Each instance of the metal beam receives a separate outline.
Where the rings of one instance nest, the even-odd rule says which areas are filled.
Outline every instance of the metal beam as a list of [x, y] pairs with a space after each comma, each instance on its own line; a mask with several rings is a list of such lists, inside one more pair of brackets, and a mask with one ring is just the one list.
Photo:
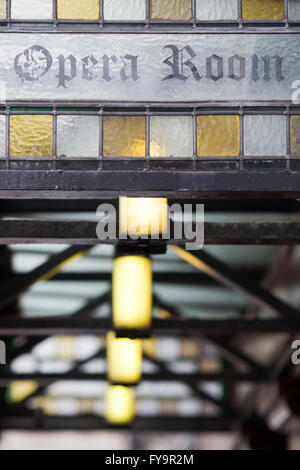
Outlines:
[[[251, 371], [246, 373], [233, 371], [225, 371], [213, 373], [209, 372], [202, 372], [190, 374], [176, 373], [169, 374], [162, 371], [155, 373], [143, 373], [143, 376], [142, 380], [151, 382], [164, 381], [170, 382], [175, 381], [182, 381], [186, 383], [211, 382], [233, 383], [240, 382], [269, 383], [271, 379], [263, 373], [253, 372]], [[79, 371], [71, 375], [58, 373], [36, 373], [32, 374], [20, 373], [14, 373], [10, 372], [0, 374], [0, 387], [6, 387], [12, 382], [18, 380], [32, 380], [43, 386], [47, 386], [50, 382], [74, 380], [75, 381], [95, 381], [99, 382], [103, 381], [107, 381], [107, 375], [104, 373], [85, 373]]]
[[[26, 219], [0, 220], [0, 244], [31, 243], [58, 243], [78, 245], [115, 244], [119, 243], [119, 238], [113, 238], [105, 240], [101, 240], [97, 238], [96, 231], [97, 222], [85, 221], [77, 221]], [[205, 244], [271, 245], [278, 244], [300, 244], [300, 222], [230, 222], [224, 223], [206, 222], [204, 227], [205, 235]], [[171, 226], [171, 236], [169, 240], [149, 240], [148, 242], [154, 246], [162, 244], [175, 244], [184, 245], [187, 241], [192, 242], [196, 240], [188, 240], [184, 239], [180, 240], [174, 239]], [[125, 242], [134, 245], [138, 241], [129, 239]]]
[[[81, 367], [92, 360], [105, 357], [106, 353], [106, 348], [101, 348], [103, 349], [100, 349], [94, 354], [88, 358], [87, 358], [77, 361], [74, 367], [64, 374], [63, 373], [62, 380], [68, 378], [72, 379], [74, 375], [75, 375], [80, 371]], [[18, 402], [18, 405], [20, 405], [27, 402], [27, 400], [33, 397], [43, 394], [47, 387], [53, 383], [55, 382], [55, 380], [51, 380], [51, 377], [48, 381], [44, 381], [44, 383], [39, 385], [37, 389], [32, 393], [31, 394], [26, 396], [22, 401]]]
[[[292, 319], [277, 318], [248, 320], [242, 319], [203, 320], [191, 318], [189, 319], [167, 319], [163, 320], [157, 319], [153, 319], [151, 330], [125, 330], [117, 332], [122, 336], [143, 337], [146, 335], [165, 335], [186, 336], [219, 335], [224, 336], [242, 332], [253, 333], [300, 332], [300, 318]], [[62, 334], [73, 335], [87, 334], [94, 335], [102, 335], [111, 330], [112, 324], [110, 318], [87, 318], [45, 317], [23, 318], [12, 316], [1, 316], [0, 333], [1, 336], [14, 336], [18, 335], [31, 336], [58, 335]]]
[[115, 430], [162, 431], [176, 431], [198, 432], [221, 431], [228, 431], [232, 429], [234, 422], [232, 418], [220, 416], [216, 417], [192, 417], [192, 418], [172, 416], [136, 417], [133, 423], [127, 427], [113, 427], [109, 425], [100, 416], [80, 416], [72, 417], [68, 416], [54, 417], [35, 415], [32, 414], [28, 416], [0, 416], [0, 430], [36, 430], [40, 431], [55, 430], [97, 430], [106, 429]]
[[[76, 256], [81, 252], [88, 250], [91, 246], [82, 246], [80, 247], [72, 246], [58, 253], [51, 255], [48, 260], [28, 273], [14, 279], [9, 280], [0, 286], [0, 308], [4, 307], [19, 296], [22, 293], [37, 281], [51, 277], [51, 275], [55, 275], [60, 266], [67, 261]], [[3, 224], [1, 220], [0, 225]]]
[[113, 197], [126, 194], [136, 196], [182, 197], [207, 197], [211, 198], [232, 197], [242, 198], [247, 197], [260, 198], [266, 195], [277, 197], [298, 198], [300, 194], [300, 173], [283, 171], [216, 171], [154, 171], [150, 170], [132, 171], [121, 170], [109, 171], [87, 171], [19, 170], [2, 170], [0, 174], [0, 197], [7, 197], [99, 197]]
[[[31, 197], [25, 198], [0, 198], [0, 213], [3, 215], [13, 213], [56, 212], [54, 213], [67, 212], [91, 212], [95, 213], [99, 205], [103, 203], [109, 203], [118, 206], [118, 198], [110, 198], [102, 199], [86, 198], [82, 199], [75, 198], [65, 199], [67, 198], [40, 199]], [[300, 208], [299, 200], [293, 199], [205, 199], [193, 198], [192, 200], [179, 198], [175, 199], [170, 198], [169, 203], [171, 206], [174, 202], [181, 204], [204, 204], [206, 212], [257, 212], [282, 212], [291, 213], [298, 212]]]
[[[199, 384], [196, 382], [190, 380], [186, 380], [183, 376], [182, 382], [190, 388], [194, 395], [202, 400], [206, 400], [215, 405], [225, 413], [232, 416], [236, 416], [236, 411], [232, 408], [228, 402], [222, 399], [218, 399], [213, 396], [205, 391], [199, 388]], [[158, 367], [159, 371], [165, 375], [170, 377], [177, 377], [177, 374], [171, 372], [169, 368], [160, 360], [144, 353], [145, 358], [146, 358], [153, 364]]]
[[[230, 267], [226, 264], [203, 250], [193, 252], [192, 254], [178, 247], [174, 247], [174, 251], [183, 259], [187, 262], [197, 267], [213, 277], [221, 283], [221, 284], [239, 291], [251, 298], [257, 305], [287, 319], [300, 319], [300, 311], [280, 299], [240, 272]], [[197, 266], [197, 260], [199, 260], [199, 266]]]
[[[209, 336], [204, 337], [224, 352], [227, 357], [229, 356], [229, 360], [233, 357], [237, 360], [245, 364], [253, 370], [266, 376], [267, 370], [263, 366], [259, 364], [253, 359], [245, 354], [230, 343], [232, 337], [226, 338], [219, 337]], [[178, 310], [171, 305], [161, 301], [157, 296], [154, 296], [154, 302], [160, 307], [166, 310], [171, 315], [173, 319], [184, 319], [184, 316], [181, 315]]]
[[[32, 349], [38, 344], [48, 338], [48, 336], [40, 336], [28, 339], [25, 343], [18, 347], [16, 347], [7, 351], [7, 365], [3, 366], [2, 373], [15, 358], [30, 351]], [[111, 299], [111, 292], [109, 291], [95, 298], [88, 300], [85, 305], [84, 305], [72, 314], [69, 316], [72, 318], [80, 317], [83, 315], [87, 315], [94, 311], [93, 310]]]
[[[154, 283], [165, 284], [187, 285], [191, 286], [192, 285], [214, 287], [220, 284], [219, 283], [204, 273], [198, 272], [153, 272], [153, 279]], [[97, 282], [111, 282], [112, 278], [112, 272], [75, 272], [65, 272], [59, 273], [48, 280], [51, 281], [69, 281], [88, 282], [92, 281]], [[265, 272], [263, 269], [248, 269], [244, 268], [242, 272], [259, 282], [262, 279]], [[14, 274], [13, 277], [20, 278], [23, 274]]]

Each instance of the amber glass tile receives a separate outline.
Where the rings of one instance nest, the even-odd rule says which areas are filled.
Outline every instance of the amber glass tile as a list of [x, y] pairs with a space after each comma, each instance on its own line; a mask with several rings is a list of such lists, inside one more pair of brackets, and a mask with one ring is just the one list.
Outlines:
[[300, 116], [293, 116], [291, 117], [290, 126], [290, 139], [291, 155], [294, 156], [300, 157]]
[[279, 20], [284, 19], [284, 0], [242, 0], [242, 15], [243, 19], [248, 20]]
[[217, 115], [215, 116], [210, 115], [206, 116], [198, 116], [197, 121], [197, 152], [198, 156], [210, 157], [211, 156], [238, 156], [240, 153], [240, 127], [239, 116], [233, 115]]
[[62, 19], [87, 20], [99, 20], [100, 16], [100, 0], [57, 0], [57, 18]]
[[25, 156], [26, 157], [49, 157], [53, 155], [53, 117], [50, 115], [12, 115], [10, 118], [10, 156], [15, 157]]
[[145, 118], [142, 116], [105, 116], [103, 119], [103, 155], [106, 157], [145, 157], [145, 145], [146, 127]]
[[192, 16], [191, 0], [150, 0], [150, 11], [151, 19], [158, 20], [190, 20]]
[[7, 14], [6, 13], [6, 8], [7, 0], [0, 0], [0, 19], [6, 19]]

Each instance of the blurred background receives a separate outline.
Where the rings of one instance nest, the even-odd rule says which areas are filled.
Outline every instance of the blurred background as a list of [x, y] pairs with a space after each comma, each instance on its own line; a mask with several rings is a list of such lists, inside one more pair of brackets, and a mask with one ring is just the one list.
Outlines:
[[[183, 329], [175, 334], [162, 333], [143, 339], [142, 380], [134, 387], [136, 399], [136, 417], [132, 424], [117, 429], [104, 422], [105, 396], [107, 388], [106, 334], [93, 334], [92, 329], [71, 335], [72, 316], [88, 319], [109, 320], [111, 313], [111, 278], [115, 253], [113, 245], [97, 245], [37, 279], [17, 296], [11, 296], [10, 301], [2, 311], [5, 317], [1, 332], [5, 332], [6, 318], [10, 315], [33, 320], [32, 328], [45, 324], [42, 320], [65, 319], [64, 328], [57, 326], [57, 334], [26, 336], [22, 330], [6, 337], [0, 334], [7, 346], [7, 365], [0, 366], [1, 402], [0, 415], [0, 449], [216, 449], [281, 448], [296, 449], [300, 447], [299, 394], [299, 367], [291, 364], [292, 344], [298, 332], [247, 331], [243, 325], [232, 333], [229, 328], [212, 335]], [[153, 270], [154, 319], [168, 319], [172, 313], [189, 320], [271, 319], [273, 315], [236, 288], [229, 288], [208, 274], [185, 262], [169, 247], [166, 253], [152, 256]], [[299, 307], [300, 249], [292, 246], [221, 246], [207, 245], [204, 251], [270, 291], [291, 306]], [[4, 287], [13, 281], [15, 288], [27, 277], [54, 257], [68, 250], [69, 245], [47, 244], [19, 244], [1, 247], [1, 274]], [[230, 222], [282, 223], [294, 220], [298, 213], [294, 209], [280, 212], [206, 212], [205, 221], [223, 223]], [[93, 212], [34, 213], [6, 214], [3, 220], [15, 220], [97, 221]]]

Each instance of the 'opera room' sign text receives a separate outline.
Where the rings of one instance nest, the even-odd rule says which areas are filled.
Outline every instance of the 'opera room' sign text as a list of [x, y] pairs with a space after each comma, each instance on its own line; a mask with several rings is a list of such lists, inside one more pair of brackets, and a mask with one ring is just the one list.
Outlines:
[[177, 102], [198, 101], [290, 101], [293, 82], [300, 78], [300, 34], [220, 34], [107, 34], [3, 33], [0, 37], [0, 82], [7, 100], [31, 100], [150, 101]]

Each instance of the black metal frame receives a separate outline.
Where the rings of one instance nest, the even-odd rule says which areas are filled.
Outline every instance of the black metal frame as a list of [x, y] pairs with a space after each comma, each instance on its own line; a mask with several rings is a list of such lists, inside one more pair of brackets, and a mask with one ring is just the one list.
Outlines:
[[127, 21], [119, 20], [113, 21], [109, 20], [105, 20], [104, 4], [103, 0], [100, 1], [100, 13], [99, 20], [66, 20], [57, 18], [57, 0], [53, 0], [53, 18], [48, 20], [13, 19], [11, 15], [11, 0], [7, 0], [7, 19], [0, 22], [6, 27], [9, 28], [27, 25], [33, 27], [42, 24], [56, 29], [61, 26], [70, 24], [83, 26], [85, 25], [89, 27], [94, 26], [102, 29], [115, 27], [115, 26], [128, 28], [129, 30], [137, 27], [143, 30], [147, 30], [167, 25], [177, 28], [183, 27], [193, 30], [204, 27], [215, 28], [229, 28], [237, 27], [241, 29], [249, 27], [273, 26], [280, 27], [295, 27], [300, 26], [300, 19], [294, 20], [289, 17], [289, 0], [284, 0], [284, 19], [280, 20], [244, 20], [242, 13], [242, 0], [236, 0], [238, 13], [237, 18], [232, 20], [202, 20], [197, 17], [196, 6], [196, 0], [190, 0], [191, 4], [191, 20], [156, 20], [151, 18], [151, 11], [150, 4], [151, 0], [145, 0], [145, 20]]

